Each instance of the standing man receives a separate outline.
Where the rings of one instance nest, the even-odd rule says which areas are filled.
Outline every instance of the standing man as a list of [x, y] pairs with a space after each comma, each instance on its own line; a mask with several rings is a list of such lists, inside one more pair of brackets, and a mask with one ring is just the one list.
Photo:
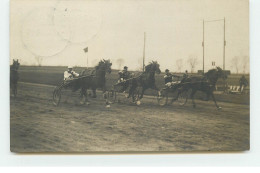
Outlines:
[[79, 74], [74, 71], [73, 72], [73, 67], [72, 66], [68, 66], [68, 70], [64, 72], [64, 81], [71, 80], [74, 78], [79, 76]]
[[245, 75], [241, 75], [243, 76], [239, 79], [240, 86], [240, 90], [239, 88], [240, 92], [243, 92], [243, 90], [247, 85], [248, 87], [248, 82], [245, 77]]
[[188, 72], [187, 69], [183, 75], [183, 78], [187, 78], [188, 76]]

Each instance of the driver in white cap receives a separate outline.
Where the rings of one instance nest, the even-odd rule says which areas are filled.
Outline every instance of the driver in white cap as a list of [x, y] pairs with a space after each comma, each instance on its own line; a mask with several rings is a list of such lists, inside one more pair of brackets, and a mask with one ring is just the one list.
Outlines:
[[64, 80], [70, 80], [74, 78], [79, 76], [79, 74], [74, 71], [73, 72], [73, 67], [72, 66], [68, 66], [68, 70], [64, 72]]

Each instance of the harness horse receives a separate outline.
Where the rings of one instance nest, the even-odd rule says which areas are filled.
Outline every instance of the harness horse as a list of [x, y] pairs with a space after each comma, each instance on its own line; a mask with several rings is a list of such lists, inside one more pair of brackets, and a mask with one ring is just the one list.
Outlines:
[[17, 93], [17, 86], [19, 78], [18, 70], [20, 65], [19, 60], [18, 62], [18, 58], [17, 60], [13, 60], [13, 64], [10, 67], [10, 87], [13, 94], [16, 99]]
[[145, 71], [140, 74], [139, 76], [135, 77], [133, 77], [117, 84], [113, 85], [113, 88], [111, 96], [113, 96], [115, 101], [117, 96], [117, 92], [122, 92], [129, 88], [129, 93], [127, 97], [128, 98], [132, 98], [132, 100], [135, 104], [136, 103], [142, 99], [144, 93], [148, 88], [156, 90], [158, 93], [158, 95], [160, 95], [160, 91], [158, 87], [156, 86], [155, 81], [155, 73], [159, 74], [161, 73], [160, 66], [157, 62], [158, 61], [152, 61], [146, 66], [145, 67]]
[[103, 92], [103, 95], [106, 100], [106, 104], [109, 104], [107, 97], [105, 83], [106, 85], [106, 73], [111, 73], [111, 68], [112, 64], [110, 60], [106, 60], [102, 59], [98, 64], [93, 71], [89, 73], [87, 69], [81, 72], [81, 74], [76, 78], [70, 81], [64, 81], [58, 86], [54, 89], [53, 96], [53, 101], [54, 105], [58, 106], [59, 103], [61, 98], [61, 90], [64, 88], [69, 88], [74, 92], [80, 89], [81, 104], [85, 104], [87, 99], [87, 89], [91, 89], [93, 93], [93, 98], [96, 98], [96, 89], [100, 88]]
[[[207, 94], [207, 99], [205, 100], [209, 100], [210, 96], [211, 96], [214, 102], [217, 109], [221, 109], [221, 108], [217, 103], [214, 96], [213, 92], [215, 89], [216, 84], [219, 78], [223, 78], [225, 81], [227, 77], [223, 70], [219, 67], [215, 68], [217, 69], [212, 69], [210, 70], [202, 76], [192, 76], [184, 79], [180, 82], [175, 85], [172, 86], [172, 88], [165, 88], [160, 92], [162, 93], [161, 97], [158, 97], [158, 103], [161, 105], [166, 105], [168, 101], [168, 97], [169, 93], [172, 93], [177, 91], [177, 95], [176, 97], [172, 99], [171, 103], [172, 103], [177, 100], [180, 100], [180, 105], [185, 105], [187, 101], [189, 96], [192, 100], [193, 106], [195, 109], [196, 105], [194, 99], [194, 95], [195, 95], [197, 91], [201, 91]], [[191, 91], [190, 95], [189, 91]]]

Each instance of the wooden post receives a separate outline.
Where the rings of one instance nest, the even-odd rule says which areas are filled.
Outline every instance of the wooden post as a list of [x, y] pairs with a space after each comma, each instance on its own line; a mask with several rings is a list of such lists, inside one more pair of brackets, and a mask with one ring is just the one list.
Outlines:
[[225, 35], [225, 17], [224, 20], [224, 39], [223, 52], [223, 70], [225, 70], [225, 48], [226, 44]]
[[86, 53], [87, 55], [87, 69], [89, 67], [88, 62], [88, 52]]
[[204, 18], [203, 20], [203, 40], [202, 44], [203, 50], [203, 75], [204, 73], [204, 45], [205, 47], [204, 38]]
[[146, 33], [144, 31], [144, 42], [143, 55], [143, 72], [145, 69], [145, 45], [146, 37]]

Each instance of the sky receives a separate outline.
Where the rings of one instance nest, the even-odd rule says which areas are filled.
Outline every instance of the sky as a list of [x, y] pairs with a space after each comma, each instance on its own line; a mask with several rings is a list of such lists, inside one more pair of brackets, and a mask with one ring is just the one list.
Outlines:
[[[203, 53], [202, 49], [203, 29], [203, 19], [207, 21], [225, 18], [226, 26], [225, 30], [226, 42], [225, 52], [226, 62], [226, 69], [235, 72], [234, 57], [239, 58], [239, 67], [242, 68], [242, 64], [249, 61], [242, 60], [249, 57], [249, 7], [248, 0], [143, 0], [139, 1], [135, 0], [126, 0], [122, 1], [116, 0], [88, 0], [84, 1], [76, 0], [65, 0], [61, 1], [51, 0], [11, 0], [10, 5], [10, 63], [15, 59], [19, 59], [22, 65], [37, 65], [40, 61], [41, 65], [52, 66], [94, 66], [102, 59], [110, 59], [113, 63], [112, 69], [119, 69], [117, 59], [123, 59], [122, 67], [126, 65], [132, 70], [137, 70], [141, 68], [144, 48], [144, 31], [146, 36], [145, 47], [145, 63], [147, 64], [151, 61], [158, 61], [163, 72], [167, 67], [171, 72], [191, 70], [188, 60], [190, 58], [197, 58], [197, 63], [194, 70], [202, 70], [202, 61]], [[224, 22], [222, 20], [215, 22], [205, 22], [205, 70], [211, 69], [213, 60], [217, 66], [223, 67], [223, 52]], [[177, 68], [177, 62], [180, 58], [182, 62], [181, 70]], [[87, 54], [82, 50], [87, 47], [89, 48]], [[248, 66], [246, 72], [249, 72], [249, 64]]]

